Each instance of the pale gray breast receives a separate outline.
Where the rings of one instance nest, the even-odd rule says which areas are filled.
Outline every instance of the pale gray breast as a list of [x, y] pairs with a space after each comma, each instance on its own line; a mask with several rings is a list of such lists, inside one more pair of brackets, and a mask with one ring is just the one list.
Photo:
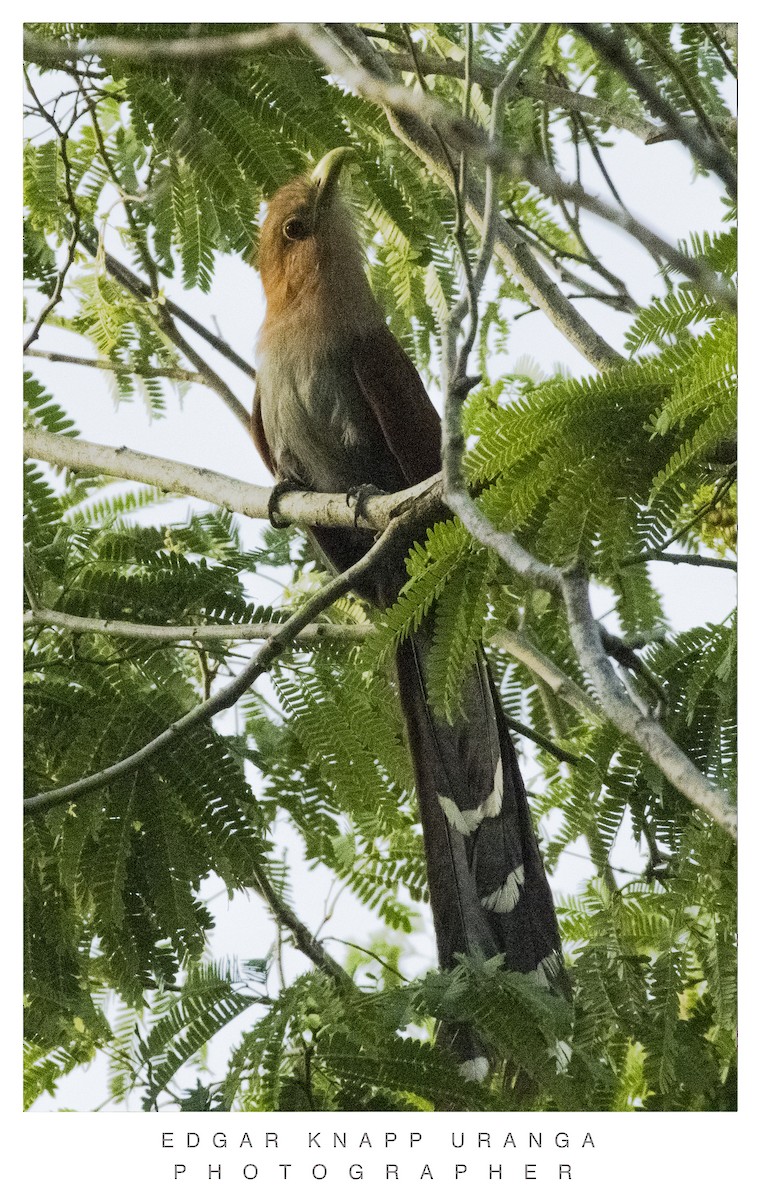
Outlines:
[[297, 339], [291, 343], [284, 340], [270, 346], [261, 355], [258, 371], [261, 412], [266, 439], [280, 477], [302, 482], [317, 491], [345, 491], [368, 482], [388, 491], [398, 490], [405, 483], [398, 464], [388, 448], [376, 419], [359, 386], [348, 350], [323, 346], [311, 355]]

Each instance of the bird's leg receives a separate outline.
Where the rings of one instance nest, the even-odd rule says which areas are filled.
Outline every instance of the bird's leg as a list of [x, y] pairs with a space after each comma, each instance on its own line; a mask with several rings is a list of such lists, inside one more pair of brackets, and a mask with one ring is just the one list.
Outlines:
[[278, 511], [279, 502], [282, 496], [290, 492], [311, 490], [304, 485], [293, 480], [284, 479], [276, 483], [272, 489], [267, 504], [268, 519], [273, 528], [280, 529], [289, 527], [292, 522], [281, 516]]
[[379, 488], [375, 485], [368, 483], [355, 486], [347, 491], [346, 498], [346, 503], [350, 506], [354, 503], [354, 527], [357, 528], [360, 518], [366, 517], [366, 509], [368, 500], [372, 497], [386, 494], [384, 489]]

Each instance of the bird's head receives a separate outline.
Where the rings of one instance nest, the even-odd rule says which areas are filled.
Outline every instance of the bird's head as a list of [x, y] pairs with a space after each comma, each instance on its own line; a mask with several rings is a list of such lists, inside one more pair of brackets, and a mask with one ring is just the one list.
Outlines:
[[363, 259], [350, 211], [339, 192], [338, 183], [344, 165], [352, 150], [341, 146], [325, 155], [310, 174], [293, 179], [278, 190], [270, 201], [261, 232], [259, 267], [267, 303], [264, 331], [287, 316], [300, 314], [301, 320], [315, 316], [326, 321], [343, 321], [344, 313], [369, 307], [370, 294], [363, 268]]

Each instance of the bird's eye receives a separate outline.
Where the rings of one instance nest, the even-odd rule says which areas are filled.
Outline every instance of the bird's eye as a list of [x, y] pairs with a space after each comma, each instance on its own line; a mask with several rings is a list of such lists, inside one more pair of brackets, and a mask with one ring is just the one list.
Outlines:
[[287, 220], [283, 226], [283, 233], [285, 238], [290, 241], [296, 241], [303, 240], [309, 236], [310, 230], [307, 224], [301, 218], [293, 217]]

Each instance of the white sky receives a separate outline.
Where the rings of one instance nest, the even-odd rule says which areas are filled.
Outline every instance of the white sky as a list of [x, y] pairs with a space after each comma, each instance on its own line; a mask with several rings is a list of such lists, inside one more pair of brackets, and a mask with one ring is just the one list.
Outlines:
[[[107, 380], [96, 370], [29, 359], [26, 364], [72, 416], [85, 439], [116, 446], [121, 445], [207, 467], [264, 485], [270, 478], [240, 425], [213, 393], [193, 384], [180, 407], [171, 397], [166, 419], [152, 420], [139, 400], [115, 409]], [[689, 156], [672, 142], [647, 147], [625, 133], [606, 159], [617, 188], [633, 213], [671, 242], [693, 230], [718, 228], [722, 211], [716, 182], [693, 178]], [[167, 284], [168, 294], [209, 327], [216, 327], [235, 350], [248, 361], [254, 361], [254, 344], [264, 307], [258, 274], [237, 259], [220, 260], [210, 295], [187, 293], [177, 284]], [[679, 629], [722, 618], [734, 607], [736, 578], [733, 572], [654, 564], [654, 578], [663, 592], [672, 625]], [[238, 896], [230, 904], [224, 895], [212, 904], [217, 924], [210, 943], [214, 956], [264, 957], [273, 941], [273, 927], [257, 897]], [[575, 375], [591, 369], [542, 314], [533, 314], [513, 325], [508, 354], [490, 364], [490, 372], [500, 374], [523, 355], [531, 355], [547, 371], [564, 362]], [[583, 225], [604, 262], [626, 279], [634, 296], [642, 303], [658, 290], [655, 264], [642, 248], [619, 231], [586, 216]], [[294, 909], [314, 929], [321, 921], [331, 876], [322, 868], [310, 873], [300, 861], [297, 838], [282, 827], [292, 878]], [[34, 1109], [92, 1108], [107, 1096], [105, 1069], [99, 1064], [61, 1081], [56, 1098], [42, 1097]], [[363, 908], [344, 894], [323, 933], [364, 944], [379, 925]], [[579, 301], [580, 310], [618, 350], [630, 319], [592, 301]], [[406, 939], [414, 952], [402, 958], [402, 971], [413, 976], [435, 961], [427, 912], [422, 933]], [[185, 331], [249, 408], [252, 387], [243, 374]], [[87, 355], [94, 352], [83, 339], [46, 327], [36, 345], [40, 348]], [[584, 860], [564, 854], [553, 885], [563, 892], [575, 891], [588, 871]], [[219, 1072], [226, 1060], [226, 1050], [254, 1017], [247, 1014], [223, 1032], [211, 1049], [210, 1060]], [[634, 868], [637, 860], [629, 840], [621, 837], [613, 855], [614, 863]], [[582, 179], [588, 189], [610, 199], [595, 168]], [[262, 523], [240, 517], [243, 537], [250, 544], [257, 538]], [[158, 519], [178, 518], [189, 509], [187, 501], [158, 509]], [[307, 962], [295, 951], [285, 950], [287, 973], [304, 970]], [[107, 236], [107, 248], [124, 261], [129, 261], [116, 233]], [[327, 949], [343, 958], [345, 947], [330, 942]], [[219, 886], [209, 880], [202, 895], [216, 894]], [[253, 595], [254, 602], [268, 602], [271, 592]], [[123, 216], [117, 209], [113, 216], [118, 224]]]

